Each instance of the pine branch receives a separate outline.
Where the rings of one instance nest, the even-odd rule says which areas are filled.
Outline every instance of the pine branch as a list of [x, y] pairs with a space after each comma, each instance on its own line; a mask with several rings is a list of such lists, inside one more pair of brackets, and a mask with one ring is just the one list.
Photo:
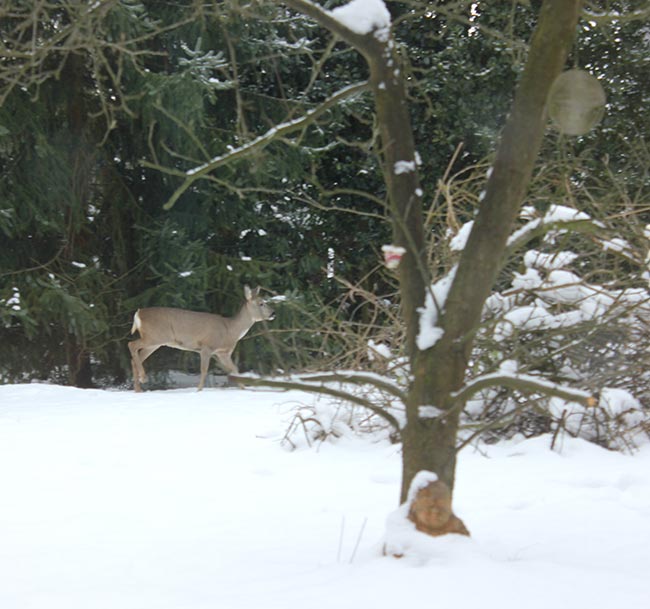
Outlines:
[[616, 10], [606, 11], [599, 11], [597, 6], [593, 6], [592, 2], [587, 2], [587, 8], [583, 8], [580, 15], [587, 21], [596, 23], [598, 25], [607, 25], [615, 23], [624, 23], [641, 20], [647, 20], [650, 16], [650, 2], [637, 9], [622, 13]]

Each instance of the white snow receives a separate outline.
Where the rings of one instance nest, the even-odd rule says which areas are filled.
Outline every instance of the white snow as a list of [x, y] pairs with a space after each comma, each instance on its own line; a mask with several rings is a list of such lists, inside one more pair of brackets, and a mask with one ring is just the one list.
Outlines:
[[612, 251], [625, 254], [633, 250], [628, 241], [620, 238], [613, 238], [610, 240], [602, 240], [603, 251]]
[[[592, 219], [589, 215], [576, 209], [561, 205], [553, 204], [549, 207], [543, 218], [535, 217], [537, 213], [532, 207], [528, 206], [523, 207], [520, 217], [528, 222], [512, 233], [507, 242], [508, 246], [512, 245], [520, 239], [538, 229], [541, 225], [569, 223], [580, 221], [591, 221]], [[595, 225], [601, 225], [597, 222], [594, 222]]]
[[549, 270], [559, 269], [570, 266], [578, 257], [577, 253], [566, 251], [559, 251], [551, 253], [544, 253], [531, 249], [524, 254], [524, 263], [526, 267], [534, 267]]
[[435, 406], [429, 405], [418, 406], [418, 414], [419, 418], [437, 418], [444, 415], [444, 411]]
[[549, 400], [548, 411], [555, 420], [562, 420], [562, 425], [573, 434], [588, 440], [595, 441], [606, 437], [611, 438], [610, 444], [614, 447], [625, 451], [629, 451], [639, 444], [647, 442], [647, 436], [643, 432], [643, 424], [647, 417], [647, 412], [636, 398], [626, 390], [618, 388], [604, 387], [600, 393], [599, 403], [596, 408], [583, 406], [579, 403], [571, 402], [556, 398]]
[[394, 175], [400, 175], [406, 173], [414, 172], [416, 168], [416, 163], [413, 161], [400, 160], [395, 162], [394, 167]]
[[435, 283], [431, 285], [429, 291], [426, 293], [424, 306], [418, 310], [420, 315], [419, 324], [419, 331], [415, 341], [420, 350], [425, 350], [435, 345], [437, 341], [441, 339], [444, 334], [443, 330], [438, 324], [440, 314], [444, 312], [444, 308], [448, 293], [456, 274], [457, 266], [454, 266], [450, 271]]
[[462, 251], [465, 247], [471, 231], [473, 227], [474, 222], [473, 220], [463, 224], [459, 230], [449, 242], [450, 248], [453, 251]]
[[12, 289], [13, 291], [12, 296], [4, 302], [4, 299], [0, 299], [0, 304], [3, 304], [8, 307], [11, 307], [12, 310], [19, 311], [21, 310], [21, 300], [19, 288], [14, 286]]
[[498, 341], [508, 338], [514, 333], [515, 329], [524, 330], [542, 330], [570, 328], [588, 319], [586, 315], [580, 310], [568, 311], [552, 314], [542, 303], [531, 305], [525, 305], [514, 308], [506, 313], [496, 326], [494, 332], [494, 338]]
[[570, 222], [582, 220], [590, 221], [591, 217], [587, 214], [576, 209], [561, 205], [553, 204], [549, 208], [544, 217], [544, 224], [559, 222]]
[[297, 392], [281, 393], [220, 389], [136, 393], [77, 389], [34, 384], [0, 386], [0, 606], [4, 609], [354, 609], [391, 609], [435, 599], [435, 606], [490, 609], [647, 609], [650, 591], [647, 567], [650, 554], [650, 446], [646, 444], [633, 456], [608, 451], [568, 436], [557, 440], [561, 452], [550, 452], [550, 436], [463, 450], [459, 458], [454, 507], [473, 535], [433, 539], [410, 531], [417, 544], [402, 560], [382, 556], [387, 516], [396, 509], [401, 469], [399, 447], [384, 441], [347, 436], [311, 449], [286, 450], [279, 446], [294, 404], [313, 399]]
[[533, 290], [541, 287], [543, 283], [542, 277], [538, 271], [532, 268], [527, 268], [523, 273], [513, 272], [512, 287], [519, 290]]
[[520, 239], [536, 230], [542, 223], [542, 221], [539, 217], [535, 219], [531, 220], [521, 227], [513, 232], [508, 239], [507, 244], [509, 247]]
[[373, 361], [379, 357], [379, 359], [388, 360], [392, 359], [393, 355], [391, 349], [386, 343], [376, 342], [372, 339], [368, 339], [367, 344], [368, 348], [367, 353], [368, 358]]
[[406, 502], [389, 515], [386, 522], [386, 527], [384, 551], [386, 555], [402, 557], [407, 556], [411, 562], [415, 561], [421, 564], [426, 564], [432, 547], [427, 545], [431, 539], [418, 533], [413, 522], [408, 519], [409, 510], [419, 491], [428, 485], [438, 480], [438, 476], [433, 472], [422, 470], [414, 477], [409, 488]]
[[[512, 290], [506, 290], [506, 294], [493, 294], [487, 299], [485, 311], [493, 315], [499, 315], [500, 319], [495, 327], [494, 337], [499, 341], [512, 336], [515, 330], [537, 330], [570, 328], [582, 323], [622, 315], [646, 318], [650, 315], [647, 291], [641, 288], [613, 289], [608, 285], [591, 284], [578, 274], [580, 267], [580, 254], [571, 250], [557, 251], [546, 253], [531, 249], [523, 254], [524, 272], [513, 272], [511, 284]], [[587, 214], [576, 209], [560, 205], [551, 205], [542, 218], [536, 217], [537, 211], [530, 207], [524, 208], [519, 216], [528, 221], [511, 235], [508, 241], [510, 246], [531, 237], [541, 226], [554, 229], [545, 235], [544, 242], [552, 241], [554, 235], [565, 231], [563, 225], [569, 226], [576, 222], [590, 222], [595, 228], [605, 228], [602, 223], [594, 220]], [[630, 261], [641, 264], [627, 240], [616, 237], [605, 239], [596, 236], [604, 251], [612, 251], [626, 256]], [[449, 242], [454, 250], [454, 241], [458, 241], [457, 249], [464, 247], [463, 229]]]
[[410, 485], [406, 502], [407, 505], [412, 504], [416, 497], [418, 492], [430, 484], [438, 480], [438, 476], [433, 472], [422, 470], [415, 475]]
[[383, 30], [389, 27], [391, 22], [390, 14], [383, 1], [384, 0], [354, 0], [344, 5], [329, 11], [329, 14], [337, 21], [345, 26], [352, 31], [358, 34], [364, 35], [376, 30]]

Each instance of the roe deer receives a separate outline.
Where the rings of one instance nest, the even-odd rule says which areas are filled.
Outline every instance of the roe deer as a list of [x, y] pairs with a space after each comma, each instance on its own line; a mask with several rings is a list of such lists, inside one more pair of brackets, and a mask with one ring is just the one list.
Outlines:
[[131, 334], [139, 330], [140, 338], [129, 342], [134, 380], [134, 391], [141, 392], [141, 382], [146, 382], [147, 378], [142, 363], [161, 346], [201, 353], [201, 373], [198, 391], [203, 390], [211, 356], [216, 356], [224, 369], [230, 374], [237, 374], [238, 370], [230, 357], [240, 339], [245, 335], [255, 322], [274, 319], [274, 312], [259, 296], [259, 286], [254, 291], [245, 285], [244, 290], [246, 301], [236, 315], [230, 318], [208, 313], [190, 311], [176, 308], [156, 307], [139, 309], [135, 314]]

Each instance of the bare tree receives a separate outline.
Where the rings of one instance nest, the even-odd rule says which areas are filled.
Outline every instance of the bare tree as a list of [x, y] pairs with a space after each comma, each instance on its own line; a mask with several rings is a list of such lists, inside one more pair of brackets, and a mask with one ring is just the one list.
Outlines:
[[[403, 444], [402, 501], [406, 498], [410, 482], [419, 470], [431, 470], [452, 489], [454, 482], [458, 424], [464, 401], [473, 388], [463, 387], [470, 352], [484, 304], [497, 275], [510, 232], [529, 183], [546, 124], [545, 104], [549, 89], [564, 66], [575, 33], [580, 7], [580, 0], [546, 0], [540, 12], [538, 25], [531, 41], [529, 56], [498, 151], [485, 196], [444, 302], [430, 291], [430, 277], [426, 262], [426, 245], [418, 165], [398, 47], [391, 32], [389, 16], [382, 2], [374, 3], [377, 12], [370, 24], [360, 28], [339, 11], [328, 11], [307, 0], [284, 0], [288, 6], [308, 16], [358, 51], [366, 60], [370, 74], [369, 82], [351, 85], [302, 118], [280, 125], [253, 141], [184, 174], [184, 181], [168, 204], [173, 204], [193, 181], [291, 131], [302, 129], [330, 106], [346, 96], [370, 89], [373, 94], [394, 243], [406, 251], [398, 270], [400, 293], [412, 379], [406, 393], [389, 388], [406, 405], [406, 423], [400, 431]], [[326, 374], [292, 381], [237, 377], [242, 383], [300, 387], [339, 396], [345, 392], [326, 386], [331, 381], [373, 385], [387, 391], [385, 383], [371, 376]], [[518, 383], [523, 390], [545, 390], [587, 402], [588, 394], [549, 386], [530, 378], [519, 379], [496, 377], [479, 384]], [[439, 313], [428, 323], [436, 329], [423, 327], [419, 310], [429, 292]], [[418, 334], [434, 331], [435, 340], [418, 342]], [[385, 413], [383, 417], [398, 426], [393, 416]], [[367, 400], [362, 400], [368, 408], [376, 408]]]

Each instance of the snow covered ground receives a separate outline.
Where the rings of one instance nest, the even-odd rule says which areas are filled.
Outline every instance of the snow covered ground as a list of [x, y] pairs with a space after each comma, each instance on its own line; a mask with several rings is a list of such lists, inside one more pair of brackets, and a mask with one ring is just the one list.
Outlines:
[[35, 384], [0, 387], [0, 608], [5, 609], [302, 609], [389, 608], [413, 606], [495, 609], [648, 609], [650, 598], [650, 445], [631, 456], [608, 452], [583, 441], [564, 439], [561, 453], [548, 451], [549, 437], [463, 451], [459, 466], [454, 508], [473, 533], [470, 539], [451, 536], [425, 543], [425, 552], [399, 560], [380, 555], [386, 517], [396, 506], [400, 477], [399, 447], [352, 437], [290, 452], [279, 445], [296, 401], [311, 402], [304, 394], [215, 389], [198, 393], [191, 389], [143, 393], [85, 390]]

